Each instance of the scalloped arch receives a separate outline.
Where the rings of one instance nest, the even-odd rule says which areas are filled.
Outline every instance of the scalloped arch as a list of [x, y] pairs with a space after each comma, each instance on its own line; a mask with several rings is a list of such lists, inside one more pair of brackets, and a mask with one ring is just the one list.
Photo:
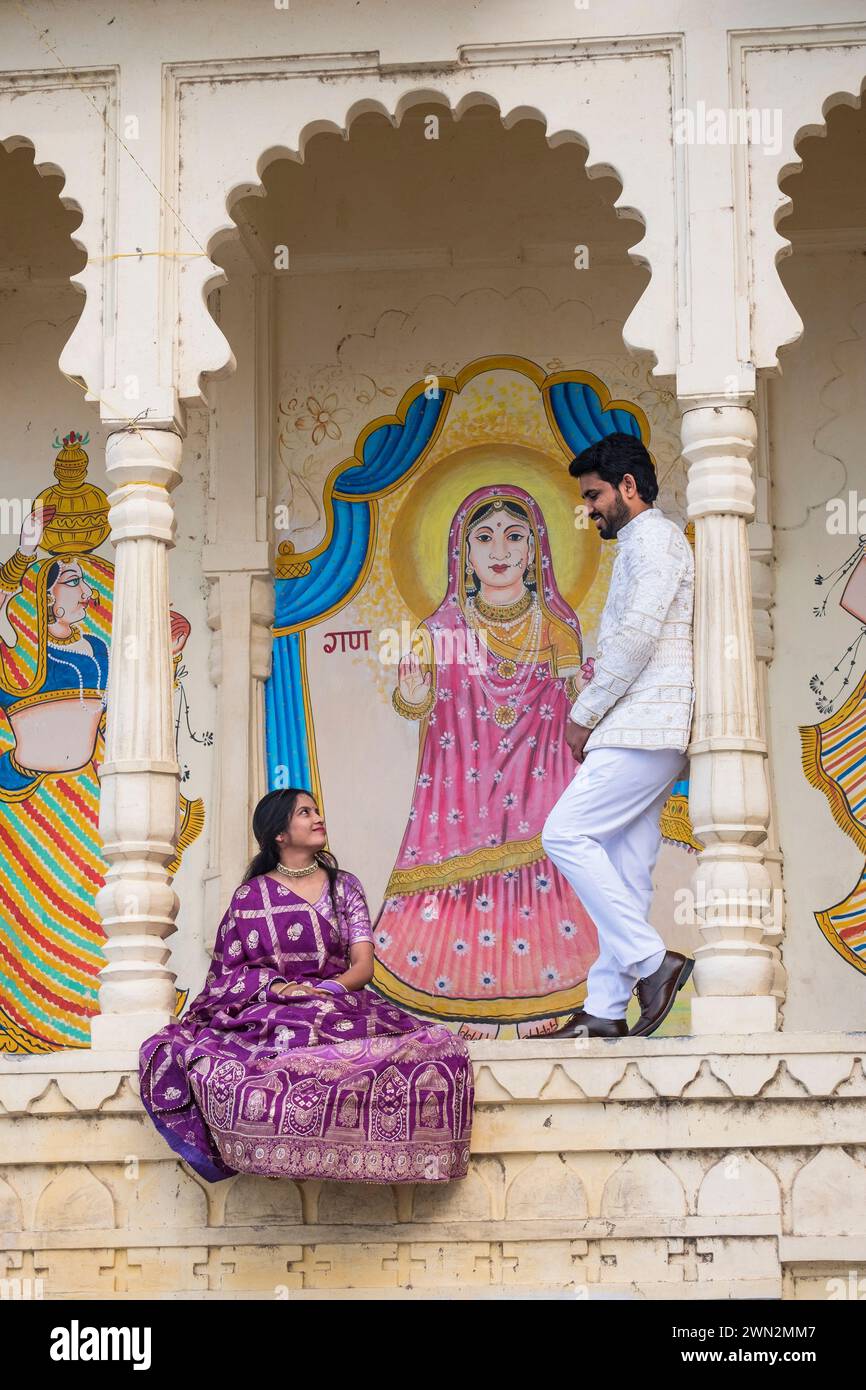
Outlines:
[[[229, 374], [236, 364], [230, 345], [208, 311], [207, 296], [227, 281], [227, 275], [211, 258], [226, 239], [238, 235], [232, 212], [240, 198], [266, 196], [263, 180], [267, 167], [280, 158], [302, 163], [308, 141], [325, 130], [349, 140], [352, 124], [362, 115], [375, 111], [396, 127], [408, 111], [427, 102], [447, 110], [457, 121], [473, 106], [484, 105], [496, 110], [505, 130], [528, 118], [540, 122], [550, 148], [573, 141], [587, 152], [586, 177], [615, 177], [621, 189], [613, 204], [617, 216], [637, 220], [645, 234], [627, 253], [630, 261], [649, 270], [652, 278], [629, 315], [623, 337], [630, 348], [655, 354], [657, 375], [673, 371], [676, 354], [676, 256], [674, 162], [670, 147], [670, 53], [640, 56], [656, 64], [648, 73], [650, 98], [658, 103], [659, 122], [647, 122], [639, 138], [614, 119], [622, 94], [615, 85], [635, 69], [609, 64], [603, 78], [596, 72], [589, 85], [603, 97], [595, 101], [585, 83], [576, 102], [573, 67], [554, 63], [546, 77], [544, 106], [532, 102], [526, 72], [506, 65], [481, 73], [469, 67], [444, 73], [435, 81], [416, 81], [416, 75], [368, 72], [335, 75], [334, 80], [299, 93], [296, 84], [309, 80], [308, 75], [294, 75], [284, 88], [292, 112], [285, 119], [273, 121], [274, 87], [268, 88], [268, 109], [254, 87], [263, 77], [249, 77], [242, 92], [228, 96], [211, 86], [200, 99], [195, 92], [185, 110], [184, 180], [179, 180], [180, 225], [192, 231], [197, 243], [182, 271], [178, 292], [179, 393], [184, 401], [207, 399], [205, 383]], [[209, 131], [220, 127], [230, 132], [217, 151]], [[651, 168], [645, 150], [657, 144], [663, 162]], [[280, 124], [282, 138], [265, 143], [260, 134]], [[208, 168], [209, 186], [194, 172], [199, 162]]]

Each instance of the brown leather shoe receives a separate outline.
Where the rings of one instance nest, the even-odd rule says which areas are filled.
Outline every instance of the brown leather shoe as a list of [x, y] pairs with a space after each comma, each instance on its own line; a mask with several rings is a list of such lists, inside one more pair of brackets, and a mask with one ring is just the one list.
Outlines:
[[544, 1036], [547, 1037], [592, 1037], [613, 1038], [626, 1036], [628, 1032], [626, 1019], [608, 1019], [595, 1016], [581, 1009], [569, 1017], [563, 1026]]
[[629, 1036], [646, 1036], [654, 1032], [665, 1019], [673, 1006], [677, 994], [691, 975], [694, 965], [694, 960], [676, 952], [666, 951], [662, 964], [654, 973], [639, 980], [634, 991], [642, 1008], [639, 1019], [629, 1032]]

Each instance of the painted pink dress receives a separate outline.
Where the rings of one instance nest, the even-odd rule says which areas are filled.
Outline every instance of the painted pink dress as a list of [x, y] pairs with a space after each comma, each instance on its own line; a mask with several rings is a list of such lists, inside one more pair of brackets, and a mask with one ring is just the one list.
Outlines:
[[[465, 499], [450, 526], [448, 591], [441, 605], [426, 623], [434, 649], [452, 653], [470, 648], [465, 581], [468, 529], [479, 509], [495, 498], [517, 500], [528, 516], [535, 540], [534, 592], [541, 609], [542, 640], [532, 662], [516, 663], [517, 651], [491, 641], [482, 683], [469, 664], [453, 660], [435, 663], [432, 708], [421, 721], [419, 761], [407, 826], [374, 930], [376, 957], [375, 986], [384, 997], [431, 1017], [502, 1023], [544, 1019], [575, 1009], [586, 991], [579, 990], [598, 951], [595, 925], [570, 886], [542, 850], [541, 833], [546, 816], [575, 774], [575, 764], [563, 734], [582, 660], [579, 621], [557, 589], [543, 514], [534, 499], [518, 486], [480, 488]], [[496, 722], [496, 708], [503, 703], [513, 708], [514, 722], [507, 728]]]
[[361, 883], [352, 873], [338, 872], [335, 917], [327, 890], [314, 906], [265, 874], [238, 887], [220, 924], [205, 987], [183, 1015], [141, 1044], [140, 1089], [144, 1107], [169, 1145], [209, 1182], [237, 1173], [383, 1183], [448, 1181], [467, 1175], [473, 1100], [473, 1075], [466, 1045], [444, 1026], [423, 1024], [367, 989], [314, 996], [277, 994], [273, 986], [282, 982], [320, 983], [346, 971], [350, 944], [371, 938], [370, 919]]

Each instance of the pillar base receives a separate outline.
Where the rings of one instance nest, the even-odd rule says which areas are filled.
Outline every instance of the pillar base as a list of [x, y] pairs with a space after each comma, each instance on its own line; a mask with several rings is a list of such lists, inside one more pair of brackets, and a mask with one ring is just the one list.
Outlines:
[[144, 1013], [124, 1014], [98, 1014], [91, 1019], [91, 1049], [100, 1051], [117, 1050], [138, 1050], [143, 1041], [166, 1026], [174, 1017], [168, 1010], [156, 1010]]
[[777, 1031], [778, 1025], [777, 999], [772, 995], [744, 996], [695, 996], [691, 1000], [691, 1031], [693, 1035], [715, 1034], [720, 1035], [767, 1033]]

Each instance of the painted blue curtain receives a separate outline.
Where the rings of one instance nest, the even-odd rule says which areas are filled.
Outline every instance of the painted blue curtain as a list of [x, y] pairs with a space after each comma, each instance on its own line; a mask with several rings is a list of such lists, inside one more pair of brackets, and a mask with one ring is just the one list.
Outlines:
[[[309, 561], [309, 573], [298, 578], [276, 580], [275, 629], [291, 628], [314, 622], [337, 609], [352, 589], [365, 564], [371, 542], [374, 500], [400, 482], [417, 462], [433, 438], [449, 395], [443, 390], [435, 394], [417, 396], [406, 413], [405, 422], [381, 425], [367, 436], [362, 449], [363, 462], [350, 464], [337, 478], [333, 494], [333, 532], [328, 547]], [[275, 637], [272, 673], [265, 690], [268, 787], [311, 786], [311, 771], [303, 696], [300, 630]]]
[[623, 407], [604, 411], [598, 393], [589, 384], [578, 382], [562, 382], [549, 387], [549, 398], [554, 416], [565, 441], [575, 455], [607, 435], [616, 432], [631, 434], [640, 439], [640, 428], [636, 416]]

